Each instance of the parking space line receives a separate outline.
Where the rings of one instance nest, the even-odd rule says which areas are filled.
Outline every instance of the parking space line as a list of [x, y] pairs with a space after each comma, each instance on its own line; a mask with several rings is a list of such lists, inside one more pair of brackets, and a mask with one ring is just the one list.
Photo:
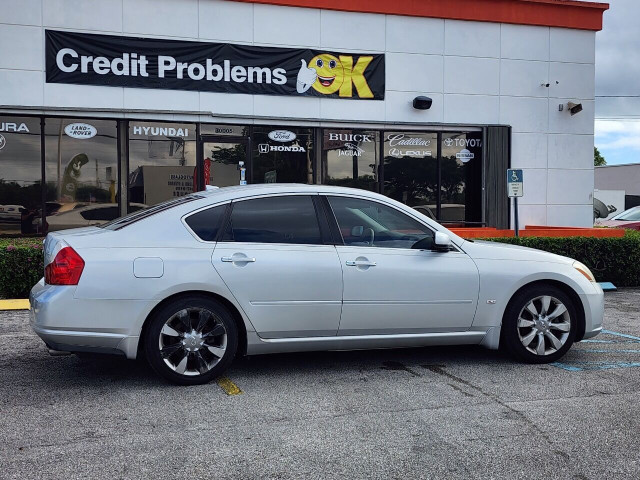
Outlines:
[[225, 377], [221, 377], [217, 380], [217, 384], [230, 396], [242, 394], [242, 390], [233, 382], [229, 378]]
[[5, 300], [0, 300], [0, 311], [5, 310], [28, 310], [30, 307], [28, 299], [7, 299]]
[[[586, 348], [575, 348], [576, 352], [616, 355], [617, 354], [640, 354], [640, 349], [626, 348], [622, 345], [636, 344], [640, 343], [640, 337], [628, 334], [607, 330], [602, 330], [601, 334], [610, 336], [619, 337], [615, 340], [606, 340], [602, 339], [594, 340], [584, 340], [579, 343], [617, 344], [621, 344], [622, 348], [617, 349], [614, 347], [610, 349], [596, 348], [592, 349]], [[619, 361], [608, 359], [595, 361], [581, 361], [553, 362], [551, 365], [568, 371], [575, 372], [590, 370], [604, 370], [622, 368], [640, 367], [640, 362], [636, 361]]]
[[602, 330], [602, 333], [621, 337], [631, 339], [640, 342], [640, 337], [635, 336], [627, 334], [616, 332], [608, 330]]
[[567, 364], [560, 362], [555, 362], [550, 365], [569, 371], [575, 372], [591, 370], [603, 370], [625, 368], [640, 367], [640, 362], [576, 362], [573, 364]]

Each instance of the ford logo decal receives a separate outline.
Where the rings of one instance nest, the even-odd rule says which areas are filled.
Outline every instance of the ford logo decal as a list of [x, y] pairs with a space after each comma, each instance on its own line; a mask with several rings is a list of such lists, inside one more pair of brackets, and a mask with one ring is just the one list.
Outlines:
[[292, 141], [296, 139], [296, 134], [290, 131], [286, 130], [275, 130], [270, 132], [269, 132], [268, 136], [271, 140], [279, 142], [287, 142]]
[[97, 129], [93, 126], [88, 124], [82, 123], [74, 123], [67, 125], [64, 129], [65, 134], [73, 138], [80, 139], [88, 139], [94, 137], [97, 133]]

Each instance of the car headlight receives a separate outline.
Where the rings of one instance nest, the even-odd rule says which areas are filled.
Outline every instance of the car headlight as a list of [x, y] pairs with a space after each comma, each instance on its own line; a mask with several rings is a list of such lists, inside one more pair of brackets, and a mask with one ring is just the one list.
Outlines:
[[592, 282], [596, 282], [596, 280], [594, 276], [588, 267], [582, 263], [578, 261], [574, 261], [573, 266], [573, 267], [583, 275], [590, 281]]

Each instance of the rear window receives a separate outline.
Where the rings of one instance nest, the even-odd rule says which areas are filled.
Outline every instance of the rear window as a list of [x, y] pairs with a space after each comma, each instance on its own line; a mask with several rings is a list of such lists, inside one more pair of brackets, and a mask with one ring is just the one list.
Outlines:
[[191, 229], [201, 240], [208, 241], [215, 241], [221, 226], [228, 204], [218, 206], [209, 208], [188, 216], [185, 221]]
[[99, 227], [109, 230], [118, 230], [134, 223], [138, 221], [149, 217], [156, 214], [193, 201], [205, 198], [204, 196], [196, 194], [189, 195], [170, 200], [156, 205], [139, 210], [102, 225]]

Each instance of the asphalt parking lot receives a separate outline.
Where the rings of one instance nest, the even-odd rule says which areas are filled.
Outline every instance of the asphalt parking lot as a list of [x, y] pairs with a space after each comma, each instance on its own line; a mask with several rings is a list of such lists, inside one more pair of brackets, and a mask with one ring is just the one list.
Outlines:
[[559, 364], [538, 366], [516, 364], [498, 352], [469, 347], [274, 355], [237, 360], [227, 375], [243, 393], [229, 396], [218, 383], [189, 388], [172, 386], [155, 377], [145, 364], [117, 358], [81, 359], [74, 356], [50, 357], [39, 339], [29, 329], [27, 312], [0, 312], [0, 479], [50, 478], [242, 478], [489, 478], [640, 479], [640, 289], [606, 294], [605, 334], [576, 345]]

